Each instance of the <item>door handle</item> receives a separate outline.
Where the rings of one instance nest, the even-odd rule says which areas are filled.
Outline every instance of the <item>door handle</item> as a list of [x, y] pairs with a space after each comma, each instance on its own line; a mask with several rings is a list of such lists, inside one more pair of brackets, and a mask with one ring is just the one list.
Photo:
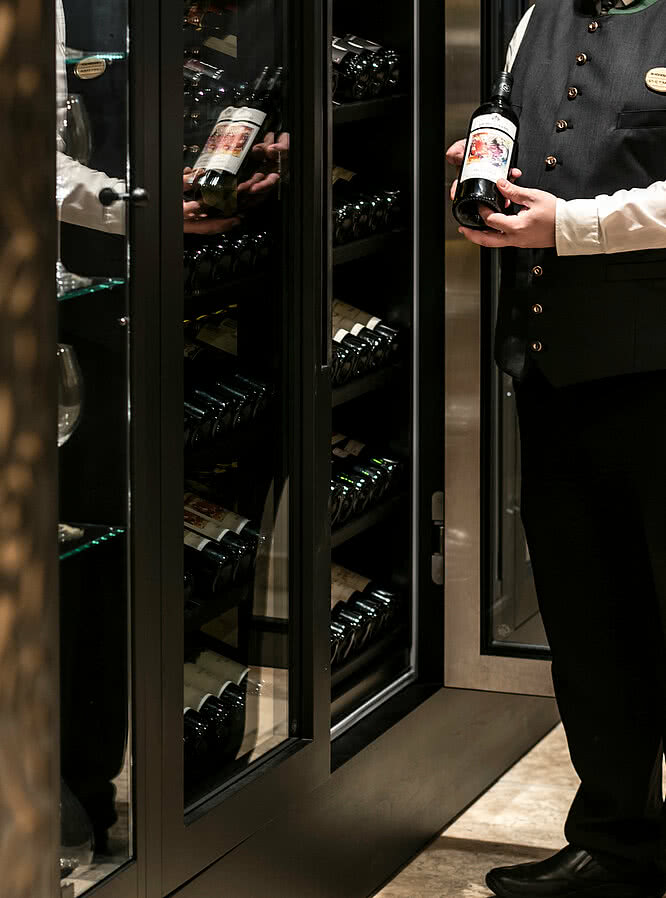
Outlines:
[[108, 207], [121, 200], [129, 203], [134, 206], [146, 206], [150, 200], [149, 192], [143, 188], [134, 188], [130, 193], [119, 193], [112, 188], [102, 188], [98, 196], [99, 201], [103, 206]]

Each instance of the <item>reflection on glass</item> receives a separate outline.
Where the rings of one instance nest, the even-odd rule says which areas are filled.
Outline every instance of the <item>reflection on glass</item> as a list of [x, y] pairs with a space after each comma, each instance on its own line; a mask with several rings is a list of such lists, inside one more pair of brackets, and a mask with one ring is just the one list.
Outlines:
[[[81, 97], [77, 95], [68, 95], [63, 106], [57, 108], [57, 127], [58, 149], [56, 172], [56, 202], [59, 223], [58, 230], [59, 236], [63, 204], [67, 196], [69, 160], [73, 159], [83, 165], [88, 163], [92, 148], [92, 140], [88, 116]], [[81, 289], [91, 285], [91, 279], [69, 272], [61, 261], [60, 240], [58, 238], [58, 249], [56, 267], [56, 281], [57, 295], [62, 296], [70, 291]]]
[[499, 398], [495, 420], [495, 451], [500, 453], [502, 464], [497, 466], [497, 481], [496, 490], [498, 538], [497, 553], [498, 570], [492, 600], [487, 606], [489, 644], [486, 648], [500, 650], [519, 655], [525, 650], [547, 652], [548, 644], [538, 606], [529, 551], [520, 518], [521, 473], [520, 468], [520, 445], [517, 416], [511, 380], [507, 376], [496, 373], [500, 387], [496, 393]]
[[[126, 0], [97, 4], [94, 17], [83, 0], [55, 0], [56, 123], [57, 131], [57, 211], [63, 255], [58, 247], [57, 288], [58, 302], [58, 426], [60, 501], [59, 550], [60, 564], [60, 685], [61, 841], [59, 856], [63, 896], [78, 898], [118, 871], [133, 855], [132, 733], [131, 718], [133, 706], [129, 647], [131, 643], [128, 564], [130, 484], [128, 474], [128, 329], [120, 326], [130, 317], [125, 286], [128, 280], [128, 247], [124, 238], [126, 213], [124, 202], [105, 210], [99, 200], [100, 189], [110, 188], [123, 195], [128, 164], [127, 127], [127, 9]], [[98, 48], [105, 59], [67, 67], [68, 45]], [[110, 275], [106, 278], [81, 276], [77, 273]]]
[[184, 411], [185, 486], [184, 496], [185, 664], [183, 675], [185, 782], [185, 808], [190, 809], [289, 737], [289, 527], [285, 372], [287, 363], [282, 353], [281, 249], [288, 240], [288, 170], [290, 137], [283, 117], [287, 76], [280, 53], [282, 2], [273, 0], [262, 4], [184, 4], [184, 84], [183, 211], [185, 237], [184, 274], [184, 357], [186, 401]]

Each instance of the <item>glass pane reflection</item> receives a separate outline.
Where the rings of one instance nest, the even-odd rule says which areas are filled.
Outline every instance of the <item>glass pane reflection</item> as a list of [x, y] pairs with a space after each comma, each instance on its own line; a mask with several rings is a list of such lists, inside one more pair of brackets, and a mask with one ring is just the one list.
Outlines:
[[122, 324], [129, 314], [125, 203], [104, 207], [97, 196], [104, 187], [124, 192], [127, 167], [127, 0], [115, 0], [93, 9], [83, 0], [56, 0], [56, 207], [59, 223], [58, 262], [55, 274], [58, 303], [58, 349], [61, 375], [59, 400], [60, 560], [61, 819], [60, 870], [65, 894], [82, 895], [133, 857], [133, 817], [128, 564], [129, 528], [128, 429], [128, 332]]
[[289, 728], [290, 595], [289, 590], [289, 426], [288, 383], [282, 257], [289, 244], [289, 130], [287, 120], [287, 75], [283, 55], [283, 12], [281, 0], [247, 0], [241, 4], [185, 2], [183, 26], [184, 135], [183, 139], [185, 460], [184, 511], [185, 664], [183, 676], [185, 807], [188, 811], [298, 730]]

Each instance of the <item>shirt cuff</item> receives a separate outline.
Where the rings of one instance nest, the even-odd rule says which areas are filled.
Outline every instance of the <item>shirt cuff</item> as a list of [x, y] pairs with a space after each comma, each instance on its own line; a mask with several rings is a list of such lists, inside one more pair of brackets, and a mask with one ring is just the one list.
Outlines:
[[563, 256], [600, 254], [604, 252], [601, 240], [598, 209], [596, 199], [579, 199], [567, 201], [557, 198], [555, 233], [557, 254]]

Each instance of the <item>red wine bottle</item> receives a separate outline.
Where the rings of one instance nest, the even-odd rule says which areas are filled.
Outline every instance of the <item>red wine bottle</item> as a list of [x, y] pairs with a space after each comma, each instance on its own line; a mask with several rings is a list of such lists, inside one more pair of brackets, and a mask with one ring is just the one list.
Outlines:
[[482, 104], [473, 114], [470, 125], [457, 188], [453, 204], [453, 214], [461, 225], [478, 230], [487, 230], [478, 207], [483, 204], [493, 211], [502, 213], [506, 211], [505, 199], [497, 187], [498, 179], [508, 179], [515, 155], [519, 129], [519, 119], [510, 102], [514, 76], [507, 72], [501, 72], [494, 83], [489, 101]]

